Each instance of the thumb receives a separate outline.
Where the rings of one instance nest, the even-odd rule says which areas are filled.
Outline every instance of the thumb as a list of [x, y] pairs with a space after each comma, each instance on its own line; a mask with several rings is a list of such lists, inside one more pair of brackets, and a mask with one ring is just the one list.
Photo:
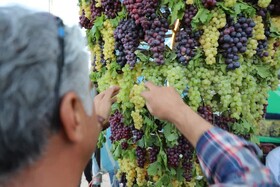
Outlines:
[[141, 94], [141, 95], [146, 101], [148, 99], [150, 94], [149, 91], [143, 91]]

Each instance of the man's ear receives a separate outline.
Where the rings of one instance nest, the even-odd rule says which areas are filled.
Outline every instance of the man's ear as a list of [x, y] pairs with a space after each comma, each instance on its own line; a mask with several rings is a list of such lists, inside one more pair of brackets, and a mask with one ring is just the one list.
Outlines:
[[60, 115], [62, 132], [63, 132], [68, 140], [73, 143], [76, 142], [80, 141], [82, 137], [82, 130], [81, 126], [82, 122], [82, 113], [83, 111], [80, 99], [78, 97], [75, 92], [69, 92], [63, 96], [60, 106]]

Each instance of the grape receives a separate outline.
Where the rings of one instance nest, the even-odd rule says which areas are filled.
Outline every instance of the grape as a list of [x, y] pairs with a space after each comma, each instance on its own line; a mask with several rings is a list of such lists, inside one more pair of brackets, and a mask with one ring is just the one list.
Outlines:
[[180, 153], [177, 151], [177, 147], [173, 147], [175, 148], [169, 148], [168, 147], [167, 152], [168, 166], [171, 167], [175, 168], [179, 166], [180, 160], [179, 161], [180, 157]]
[[134, 19], [137, 25], [139, 25], [140, 24], [145, 31], [150, 28], [152, 24], [149, 20], [150, 18], [153, 19], [157, 16], [154, 13], [156, 12], [156, 8], [158, 4], [158, 0], [143, 0], [145, 1], [139, 0], [124, 0], [123, 3], [126, 7], [128, 11], [130, 16]]
[[236, 0], [224, 0], [225, 6], [228, 7], [234, 7], [236, 3]]
[[122, 142], [121, 145], [121, 147], [123, 150], [127, 150], [129, 145], [128, 144], [127, 142]]
[[271, 0], [258, 0], [258, 6], [264, 8], [268, 7], [271, 2]]
[[157, 159], [157, 155], [158, 155], [160, 149], [158, 149], [160, 148], [156, 146], [152, 146], [148, 151], [149, 151], [149, 159], [150, 163], [154, 163]]
[[121, 2], [118, 0], [101, 0], [101, 4], [104, 11], [104, 13], [108, 18], [112, 19], [116, 17], [118, 12], [121, 11]]
[[195, 6], [191, 5], [187, 5], [185, 11], [182, 23], [183, 27], [191, 28], [191, 24], [192, 18], [196, 15], [197, 11], [197, 8]]
[[205, 8], [206, 8], [210, 9], [215, 7], [217, 2], [215, 1], [217, 0], [202, 0], [202, 2]]
[[105, 61], [108, 63], [112, 61], [114, 61], [115, 57], [114, 52], [115, 43], [114, 38], [114, 30], [112, 25], [109, 20], [106, 20], [103, 24], [103, 30], [102, 28], [101, 32], [104, 42], [104, 48], [103, 52]]
[[136, 58], [135, 51], [139, 45], [140, 44], [140, 40], [143, 36], [143, 32], [141, 28], [142, 27], [136, 26], [136, 25], [133, 19], [129, 19], [127, 20], [122, 20], [119, 24], [114, 33], [114, 35], [116, 42], [116, 48], [118, 51], [117, 57], [118, 55], [117, 62], [122, 66], [123, 66], [127, 63], [132, 67], [134, 67], [136, 63]]
[[232, 70], [240, 67], [239, 57], [238, 54], [240, 53], [244, 53], [248, 50], [247, 49], [248, 38], [253, 36], [253, 29], [256, 25], [254, 21], [251, 19], [245, 18], [247, 17], [240, 16], [235, 24], [231, 18], [230, 17], [228, 25], [225, 27], [221, 33], [219, 40], [219, 49], [222, 53], [225, 59], [225, 63], [227, 64], [227, 68], [228, 70]]
[[197, 38], [196, 40], [195, 35], [198, 35], [198, 39], [201, 34], [202, 33], [198, 31], [198, 32], [194, 34], [189, 30], [187, 29], [179, 31], [176, 35], [176, 53], [179, 60], [182, 64], [186, 65], [195, 55], [195, 51], [199, 44]]
[[134, 127], [132, 129], [133, 138], [133, 142], [135, 143], [143, 137], [144, 133], [142, 130], [139, 130]]
[[145, 29], [145, 34], [144, 41], [147, 42], [150, 47], [150, 49], [153, 54], [154, 60], [156, 63], [156, 64], [160, 65], [164, 64], [164, 55], [163, 55], [165, 48], [165, 34], [168, 30], [169, 25], [166, 19], [162, 17], [156, 17], [156, 16], [154, 13], [155, 19], [151, 20], [150, 23], [151, 23], [151, 27], [146, 30]]
[[137, 175], [136, 180], [137, 185], [140, 186], [146, 186], [146, 168], [143, 168], [137, 167], [136, 170]]
[[125, 179], [123, 179], [123, 182], [124, 180], [127, 187], [132, 187], [134, 183], [136, 176], [136, 164], [135, 160], [127, 159], [129, 158], [125, 158], [123, 159], [119, 159], [118, 161], [120, 168], [117, 175], [119, 176], [119, 181], [124, 175], [125, 177]]
[[112, 142], [117, 141], [123, 139], [127, 140], [131, 138], [132, 136], [131, 128], [128, 126], [124, 125], [123, 120], [124, 120], [122, 114], [118, 111], [117, 111], [112, 115], [110, 116], [109, 121], [111, 129], [111, 136], [110, 138]]
[[136, 149], [136, 156], [137, 164], [140, 168], [144, 168], [144, 166], [146, 159], [146, 152], [145, 148], [143, 148], [139, 146], [137, 146]]
[[209, 23], [208, 25], [204, 25], [203, 28], [203, 34], [200, 39], [200, 43], [204, 51], [206, 58], [205, 60], [206, 64], [215, 64], [216, 62], [216, 58], [215, 58], [217, 54], [218, 53], [217, 48], [219, 44], [218, 41], [220, 33], [218, 29], [224, 27], [226, 23], [226, 16], [224, 12], [218, 11], [214, 9], [214, 10], [210, 11], [213, 13], [213, 17]]
[[194, 1], [192, 0], [186, 0], [186, 4], [189, 5], [193, 5], [194, 3]]
[[[100, 3], [95, 1], [96, 0], [92, 0], [92, 3], [90, 9], [91, 7], [91, 20], [94, 21], [97, 17], [101, 16], [102, 12], [102, 8], [100, 7], [98, 7], [98, 3]], [[100, 5], [101, 7], [101, 4]]]
[[211, 107], [207, 106], [202, 106], [198, 108], [198, 112], [202, 118], [203, 118], [207, 121], [211, 123], [213, 123], [213, 113]]
[[82, 10], [82, 16], [81, 14], [79, 18], [80, 22], [79, 20], [80, 25], [86, 29], [91, 29], [93, 25], [93, 22], [85, 16], [85, 12], [86, 11]]

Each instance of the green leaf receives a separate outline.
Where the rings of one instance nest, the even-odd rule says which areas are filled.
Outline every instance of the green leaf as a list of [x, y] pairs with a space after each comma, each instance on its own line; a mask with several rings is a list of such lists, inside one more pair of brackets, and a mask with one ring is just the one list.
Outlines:
[[267, 66], [256, 66], [256, 69], [259, 76], [263, 78], [267, 78], [267, 77], [271, 76], [271, 73], [269, 69], [271, 68]]
[[160, 150], [160, 154], [159, 152], [160, 157], [162, 160], [164, 164], [165, 168], [168, 168], [167, 161], [167, 157], [166, 153], [162, 150]]
[[156, 175], [161, 171], [162, 167], [160, 163], [159, 162], [155, 162], [151, 164], [150, 164], [147, 170], [148, 174], [149, 175], [153, 176]]
[[184, 170], [185, 169], [181, 168], [178, 167], [176, 171], [176, 177], [179, 182], [180, 182], [184, 181], [183, 172], [184, 174]]
[[213, 16], [209, 10], [204, 8], [200, 8], [195, 17], [193, 17], [192, 22], [191, 24], [194, 29], [198, 29], [196, 28], [200, 25], [206, 24], [211, 20]]
[[145, 136], [143, 136], [138, 142], [137, 140], [137, 145], [143, 148], [144, 146], [145, 148]]
[[171, 135], [167, 136], [167, 140], [169, 141], [173, 141], [178, 139], [179, 136], [176, 134], [169, 134]]
[[159, 182], [160, 183], [164, 186], [168, 186], [166, 185], [170, 184], [170, 179], [168, 175], [166, 174], [162, 176], [156, 184], [157, 186]]
[[234, 9], [234, 15], [237, 15], [241, 13], [244, 14], [249, 17], [253, 17], [256, 13], [256, 10], [253, 8], [254, 7], [246, 3], [242, 2], [239, 2], [235, 4]]
[[183, 15], [184, 15], [185, 7], [185, 1], [177, 1], [177, 3], [173, 4], [175, 5], [171, 7], [171, 23], [173, 23], [177, 20], [175, 19], [182, 19]]
[[149, 61], [149, 57], [142, 53], [141, 51], [137, 50], [135, 52], [136, 56], [140, 59], [141, 62], [148, 62]]
[[173, 168], [171, 168], [170, 173], [172, 175], [176, 175], [176, 170]]
[[117, 160], [119, 158], [120, 158], [122, 150], [121, 151], [121, 147], [119, 144], [117, 145], [116, 146], [112, 153], [113, 153], [114, 158]]

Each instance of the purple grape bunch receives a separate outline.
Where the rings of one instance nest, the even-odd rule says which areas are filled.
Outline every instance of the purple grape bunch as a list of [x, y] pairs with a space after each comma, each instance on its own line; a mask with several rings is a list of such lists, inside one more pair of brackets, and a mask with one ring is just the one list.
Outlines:
[[229, 70], [233, 70], [240, 67], [239, 57], [238, 54], [241, 53], [245, 53], [247, 49], [247, 44], [248, 38], [252, 37], [253, 28], [255, 27], [255, 24], [253, 20], [249, 18], [243, 17], [245, 16], [240, 16], [237, 21], [236, 24], [232, 18], [228, 18], [228, 23], [222, 32], [221, 32], [219, 40], [219, 50], [221, 51], [227, 65], [227, 69]]
[[134, 20], [132, 19], [128, 19], [126, 20], [122, 20], [119, 24], [114, 33], [114, 37], [116, 42], [117, 56], [117, 63], [123, 66], [127, 63], [128, 64], [132, 67], [134, 67], [136, 63], [137, 59], [135, 53], [134, 53], [139, 45], [140, 43], [140, 39], [144, 37], [144, 35], [143, 31], [140, 27], [136, 25]]
[[144, 168], [144, 167], [146, 160], [146, 149], [139, 146], [137, 146], [136, 149], [136, 158], [137, 164], [140, 168]]
[[101, 4], [105, 15], [110, 19], [112, 19], [116, 17], [118, 12], [122, 11], [121, 10], [121, 2], [118, 0], [101, 0]]
[[158, 4], [158, 0], [124, 0], [123, 3], [126, 7], [128, 11], [130, 16], [134, 19], [137, 25], [139, 25], [140, 24], [144, 30], [149, 29], [152, 23], [148, 20], [153, 16], [156, 11], [157, 6]]
[[85, 12], [86, 11], [82, 10], [82, 15], [79, 16], [79, 24], [86, 29], [91, 29], [93, 25], [93, 21], [89, 19], [85, 16]]
[[149, 159], [150, 163], [152, 163], [156, 162], [157, 158], [157, 156], [160, 150], [159, 147], [155, 146], [152, 146], [149, 150], [148, 148], [149, 155]]
[[185, 11], [182, 23], [180, 23], [184, 26], [183, 27], [187, 28], [191, 28], [191, 22], [193, 18], [197, 13], [197, 11], [198, 11], [196, 7], [192, 5], [187, 5]]
[[110, 116], [109, 121], [111, 129], [111, 133], [110, 140], [113, 142], [118, 141], [123, 139], [128, 140], [132, 137], [131, 127], [125, 125], [123, 122], [124, 119], [122, 114], [118, 111], [117, 111], [112, 115]]
[[187, 29], [180, 30], [176, 35], [176, 53], [177, 57], [180, 62], [181, 63], [185, 65], [188, 64], [188, 63], [195, 55], [196, 48], [199, 46], [199, 41], [198, 43], [199, 38], [201, 35], [202, 34], [201, 31], [198, 31], [194, 33], [193, 34], [189, 28], [185, 28]]
[[158, 17], [154, 14], [153, 13], [152, 17], [156, 17], [150, 22], [152, 23], [149, 29], [145, 30], [145, 35], [144, 40], [150, 47], [150, 49], [153, 53], [153, 57], [156, 64], [160, 65], [164, 64], [164, 60], [165, 40], [165, 34], [168, 30], [169, 25], [168, 24], [167, 20], [163, 17]]

